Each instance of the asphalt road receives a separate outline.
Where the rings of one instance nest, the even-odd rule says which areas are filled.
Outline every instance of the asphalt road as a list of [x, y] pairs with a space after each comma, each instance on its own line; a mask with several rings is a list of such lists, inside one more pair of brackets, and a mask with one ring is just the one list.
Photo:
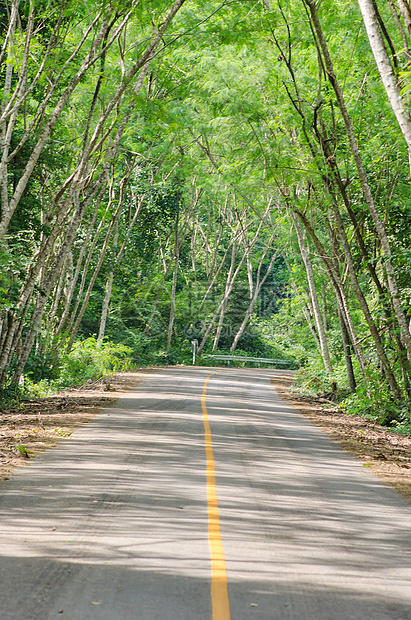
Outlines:
[[59, 446], [47, 451], [0, 486], [0, 620], [229, 620], [411, 620], [411, 505], [370, 473], [317, 428], [277, 397], [268, 379], [277, 371], [242, 369], [222, 371], [208, 378], [214, 368], [171, 368], [145, 374], [137, 389], [121, 397], [114, 407], [106, 409]]

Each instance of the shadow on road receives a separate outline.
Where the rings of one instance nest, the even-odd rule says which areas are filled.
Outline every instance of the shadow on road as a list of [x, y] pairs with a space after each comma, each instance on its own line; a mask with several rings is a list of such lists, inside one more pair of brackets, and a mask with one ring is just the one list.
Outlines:
[[[200, 399], [205, 378], [214, 370], [173, 368], [148, 375], [138, 390], [122, 397], [114, 408], [103, 410], [95, 420], [2, 485], [3, 494], [0, 504], [0, 617], [5, 620], [62, 618], [120, 620], [199, 620], [210, 618], [210, 565], [207, 534], [207, 507], [204, 438]], [[411, 617], [411, 571], [410, 512], [405, 500], [365, 472], [362, 467], [319, 430], [277, 398], [269, 382], [273, 371], [237, 369], [215, 374], [208, 384], [207, 403], [212, 433], [223, 540], [226, 558], [233, 620], [264, 619], [329, 620], [404, 619]]]

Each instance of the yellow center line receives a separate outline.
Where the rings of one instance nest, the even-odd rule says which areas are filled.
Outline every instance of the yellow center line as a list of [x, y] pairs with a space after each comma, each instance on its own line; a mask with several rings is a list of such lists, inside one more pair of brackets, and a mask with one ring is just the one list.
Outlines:
[[203, 387], [202, 401], [202, 407], [205, 436], [205, 445], [207, 465], [206, 471], [207, 479], [208, 519], [208, 534], [211, 559], [211, 571], [212, 575], [211, 590], [212, 614], [212, 620], [230, 620], [230, 610], [227, 585], [227, 577], [224, 552], [221, 536], [215, 475], [215, 467], [211, 434], [206, 403], [207, 384], [210, 378], [217, 373], [215, 372], [208, 376]]

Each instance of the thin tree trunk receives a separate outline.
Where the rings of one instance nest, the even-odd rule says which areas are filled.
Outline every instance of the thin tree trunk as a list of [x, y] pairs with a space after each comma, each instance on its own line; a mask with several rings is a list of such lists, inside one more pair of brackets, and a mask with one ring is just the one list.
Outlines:
[[99, 33], [92, 48], [88, 53], [76, 75], [74, 76], [60, 98], [42, 132], [28, 160], [25, 168], [18, 182], [12, 197], [7, 207], [2, 213], [2, 218], [0, 222], [0, 241], [7, 231], [10, 221], [18, 205], [39, 158], [61, 114], [72, 94], [84, 75], [94, 63], [96, 50], [104, 35], [103, 29], [105, 25], [104, 23]]
[[60, 277], [58, 283], [57, 288], [55, 292], [53, 302], [49, 313], [47, 317], [45, 329], [46, 337], [47, 339], [52, 331], [52, 326], [54, 322], [57, 313], [58, 307], [63, 296], [64, 283], [66, 276], [66, 265], [68, 258], [68, 253], [66, 258], [61, 268]]
[[409, 111], [405, 109], [401, 94], [401, 90], [390, 60], [378, 22], [378, 18], [374, 4], [371, 0], [358, 0], [359, 5], [372, 51], [385, 89], [392, 108], [408, 148], [409, 162], [411, 172], [411, 120]]
[[172, 284], [171, 298], [170, 303], [170, 311], [168, 328], [167, 332], [166, 351], [168, 352], [170, 348], [171, 344], [172, 334], [174, 324], [175, 312], [175, 299], [176, 293], [177, 281], [179, 262], [179, 251], [180, 249], [177, 238], [176, 240], [176, 245], [174, 257], [174, 264]]
[[223, 299], [223, 301], [220, 312], [219, 321], [217, 327], [213, 345], [212, 349], [213, 351], [217, 349], [221, 335], [225, 313], [227, 306], [229, 296], [228, 292], [231, 286], [231, 282], [235, 266], [235, 262], [237, 255], [237, 248], [234, 243], [232, 247], [230, 266], [227, 277]]
[[[108, 205], [94, 237], [92, 247], [89, 246], [92, 233], [98, 213], [103, 195], [106, 188], [104, 187], [99, 196], [96, 202], [89, 226], [80, 250], [76, 265], [76, 268], [71, 278], [70, 285], [67, 291], [65, 303], [65, 307], [57, 327], [55, 331], [55, 335], [60, 334], [64, 328], [69, 315], [73, 296], [81, 269], [85, 278], [89, 262], [91, 259], [91, 254], [94, 249], [97, 239], [99, 231], [102, 226], [109, 207]], [[79, 294], [77, 297], [77, 304], [74, 311], [77, 312], [79, 302], [84, 287], [83, 278], [82, 279]], [[82, 270], [83, 259], [87, 249], [89, 250], [85, 265]], [[72, 322], [73, 321], [69, 321], [69, 332]]]
[[317, 250], [327, 272], [336, 295], [337, 303], [345, 319], [346, 323], [355, 352], [360, 366], [361, 372], [364, 378], [366, 374], [366, 364], [361, 347], [357, 340], [353, 323], [347, 301], [341, 281], [340, 277], [320, 240], [318, 238], [305, 213], [293, 208], [294, 212], [296, 213], [306, 229], [312, 240]]
[[411, 10], [410, 6], [409, 1], [405, 0], [398, 0], [398, 5], [401, 15], [402, 16], [408, 32], [408, 34], [411, 38]]
[[[103, 300], [101, 316], [100, 320], [99, 331], [97, 339], [97, 344], [100, 345], [104, 338], [107, 319], [110, 302], [111, 298], [114, 275], [114, 271], [115, 270], [111, 269], [108, 276], [106, 283], [105, 290], [105, 295]], [[114, 229], [113, 244], [113, 248], [114, 252], [116, 251], [118, 242], [118, 235], [119, 221], [117, 218]]]
[[[103, 301], [101, 318], [100, 321], [99, 332], [97, 342], [101, 343], [104, 338], [108, 313], [111, 298], [114, 275], [114, 268], [109, 273], [105, 289], [105, 296]], [[124, 253], [129, 235], [133, 228], [138, 217], [145, 198], [145, 194], [143, 194], [139, 201], [133, 217], [130, 223], [124, 240], [115, 258], [115, 265], [116, 265]], [[118, 219], [115, 226], [115, 230], [113, 242], [113, 247], [116, 251], [118, 240]]]
[[405, 61], [405, 65], [408, 66], [410, 61], [409, 50], [409, 39], [407, 38], [407, 34], [405, 30], [401, 21], [400, 16], [397, 11], [397, 8], [393, 0], [388, 0], [393, 17], [402, 40], [403, 48], [402, 53], [403, 51]]
[[66, 353], [70, 351], [72, 347], [85, 311], [87, 307], [93, 288], [105, 258], [112, 232], [116, 225], [123, 206], [124, 194], [124, 188], [126, 181], [124, 178], [120, 188], [120, 195], [117, 208], [107, 231], [100, 253], [98, 261], [86, 291], [84, 299], [77, 317], [72, 328], [66, 349]]
[[308, 249], [306, 245], [300, 223], [296, 214], [292, 211], [291, 213], [294, 226], [296, 231], [299, 248], [306, 272], [310, 295], [314, 317], [320, 344], [320, 350], [324, 365], [327, 372], [331, 373], [333, 372], [333, 368], [329, 351], [326, 330], [321, 316], [321, 312], [315, 284], [313, 271]]
[[[1, 154], [0, 167], [0, 195], [1, 199], [0, 212], [0, 219], [7, 212], [9, 207], [8, 186], [8, 169], [7, 165], [10, 145], [12, 137], [12, 131], [16, 118], [15, 114], [7, 126], [7, 121], [2, 119], [0, 123], [0, 150]], [[6, 63], [4, 84], [0, 106], [0, 116], [2, 117], [9, 98], [11, 89], [13, 72], [12, 53], [14, 41], [14, 36], [18, 12], [19, 0], [13, 0], [11, 7], [11, 12], [9, 26], [5, 42], [1, 54], [2, 59], [6, 53], [10, 61]]]
[[212, 280], [208, 284], [208, 286], [200, 304], [198, 311], [201, 311], [221, 271], [226, 259], [231, 248], [232, 251], [233, 244], [236, 242], [237, 238], [235, 238], [230, 240], [228, 247], [227, 247], [218, 267], [215, 271]]
[[[392, 313], [395, 319], [395, 311], [392, 304], [392, 300], [390, 296], [387, 292], [386, 286], [380, 280], [374, 262], [370, 258], [365, 242], [361, 233], [360, 226], [352, 207], [351, 202], [346, 190], [346, 185], [341, 176], [334, 153], [330, 147], [330, 140], [322, 125], [320, 129], [317, 115], [315, 115], [314, 128], [318, 141], [321, 146], [325, 161], [332, 174], [332, 178], [322, 172], [322, 176], [327, 190], [330, 196], [332, 203], [339, 213], [336, 196], [334, 191], [333, 180], [335, 181], [353, 225], [354, 231], [364, 262], [377, 289], [379, 295], [383, 300], [383, 310], [388, 324], [391, 330], [392, 336], [397, 343], [398, 348], [400, 352], [399, 357], [402, 371], [404, 376], [410, 373], [410, 364], [405, 353], [405, 358], [402, 352], [405, 348], [397, 332], [396, 328], [392, 324]], [[330, 230], [332, 233], [333, 229], [331, 224]], [[408, 384], [408, 377], [404, 384]], [[312, 153], [314, 153], [312, 145], [311, 148]], [[390, 312], [390, 305], [392, 309]]]
[[[18, 383], [22, 374], [33, 345], [36, 336], [41, 328], [41, 320], [46, 303], [55, 282], [58, 277], [62, 264], [71, 248], [84, 214], [85, 205], [80, 203], [76, 208], [70, 227], [63, 244], [55, 259], [54, 263], [48, 274], [47, 278], [40, 293], [40, 297], [32, 317], [30, 327], [24, 341], [20, 354], [19, 354], [16, 366], [12, 379], [12, 383]], [[21, 330], [17, 334], [17, 338], [20, 339]]]
[[306, 302], [306, 303], [302, 305], [302, 311], [305, 319], [313, 337], [319, 349], [320, 349], [320, 342], [318, 336], [318, 334], [315, 328], [315, 321], [313, 325], [314, 318], [309, 302]]
[[353, 289], [370, 331], [373, 338], [380, 361], [386, 375], [392, 395], [397, 402], [402, 402], [402, 396], [401, 391], [394, 374], [384, 348], [380, 335], [376, 326], [364, 295], [359, 284], [351, 251], [340, 213], [337, 206], [333, 204], [333, 211], [339, 237], [341, 241], [344, 252], [344, 256], [347, 264]]
[[[111, 181], [109, 190], [110, 196], [107, 207], [94, 235], [92, 242], [90, 246], [90, 239], [92, 231], [92, 225], [95, 221], [94, 214], [85, 240], [82, 245], [77, 262], [76, 269], [71, 288], [71, 296], [73, 296], [80, 271], [82, 272], [80, 284], [76, 296], [76, 300], [68, 318], [70, 306], [68, 306], [61, 319], [59, 327], [59, 331], [63, 329], [68, 334], [70, 334], [77, 315], [78, 309], [82, 301], [82, 297], [85, 286], [89, 268], [102, 229], [106, 220], [106, 216], [109, 211], [114, 198], [113, 191], [113, 182]], [[113, 219], [112, 221], [106, 234], [111, 234]], [[83, 259], [86, 249], [88, 250], [83, 266]], [[66, 324], [67, 317], [68, 320]]]
[[177, 218], [175, 233], [174, 256], [174, 264], [171, 295], [170, 306], [169, 325], [168, 323], [166, 346], [166, 351], [169, 351], [171, 344], [172, 334], [175, 316], [175, 305], [176, 293], [180, 251], [185, 239], [188, 230], [189, 220], [187, 216], [181, 227], [181, 234], [178, 228], [179, 218]]
[[401, 304], [401, 298], [395, 276], [395, 272], [392, 262], [392, 254], [390, 244], [383, 224], [376, 208], [365, 170], [363, 165], [352, 122], [346, 106], [342, 90], [335, 75], [331, 58], [325, 37], [321, 27], [315, 2], [311, 0], [304, 0], [308, 8], [323, 56], [328, 78], [335, 92], [341, 113], [343, 117], [350, 146], [356, 166], [364, 197], [374, 223], [384, 254], [384, 265], [387, 276], [387, 281], [395, 313], [400, 330], [402, 340], [406, 348], [408, 358], [411, 364], [411, 336], [409, 332], [406, 316]]
[[244, 253], [232, 277], [231, 281], [229, 285], [226, 289], [224, 294], [208, 326], [201, 342], [197, 352], [199, 356], [200, 354], [206, 343], [206, 342], [216, 320], [228, 298], [231, 293], [233, 287], [237, 276], [239, 272], [246, 257], [246, 254]]
[[253, 295], [241, 325], [235, 336], [232, 344], [229, 351], [233, 352], [234, 351], [238, 343], [253, 312], [255, 304], [258, 298], [261, 288], [265, 282], [267, 278], [271, 272], [274, 262], [278, 255], [279, 251], [274, 252], [272, 256], [266, 272], [263, 278], [260, 281], [260, 273], [261, 267], [265, 258], [268, 248], [262, 257], [259, 265], [256, 284], [254, 288]]
[[[0, 363], [0, 376], [4, 377], [3, 370], [11, 361], [10, 355], [12, 355], [15, 347], [20, 340], [25, 324], [26, 317], [35, 288], [36, 282], [40, 272], [44, 266], [54, 255], [56, 241], [63, 230], [62, 226], [71, 211], [71, 207], [68, 205], [69, 199], [73, 201], [73, 204], [77, 205], [78, 201], [75, 192], [76, 186], [73, 186], [72, 190], [64, 201], [60, 210], [55, 219], [51, 232], [41, 245], [37, 253], [30, 264], [26, 278], [21, 290], [16, 313], [18, 320], [11, 322], [10, 332], [5, 343], [5, 350], [1, 350]], [[82, 214], [97, 192], [106, 182], [107, 170], [105, 166], [99, 177], [84, 199], [80, 204], [80, 210]], [[65, 236], [65, 240], [62, 245], [66, 247], [67, 239], [71, 236], [73, 228], [80, 221], [82, 217], [78, 221], [78, 206], [76, 206], [72, 219]]]
[[107, 280], [105, 290], [105, 294], [102, 307], [102, 311], [100, 321], [99, 332], [97, 340], [98, 346], [102, 342], [104, 338], [106, 325], [111, 297], [112, 292], [112, 288], [114, 276], [114, 272], [110, 270]]
[[[31, 326], [26, 335], [13, 377], [13, 382], [18, 382], [31, 350], [36, 334], [37, 316], [42, 314], [49, 295], [53, 287], [59, 272], [61, 263], [65, 258], [66, 254], [71, 251], [72, 245], [86, 209], [92, 199], [108, 181], [108, 171], [111, 165], [111, 161], [115, 154], [124, 129], [124, 121], [119, 127], [110, 149], [106, 155], [106, 161], [102, 171], [86, 197], [80, 204], [76, 198], [75, 203], [76, 207], [63, 243], [49, 272], [46, 283], [41, 292], [40, 298], [31, 320]], [[48, 246], [52, 249], [53, 240], [58, 237], [58, 217], [53, 228], [53, 233], [49, 235], [45, 243], [42, 261], [38, 260], [34, 268], [30, 268], [29, 274], [19, 302], [21, 309], [21, 318], [20, 323], [13, 322], [12, 333], [6, 343], [0, 361], [0, 384], [4, 377], [4, 368], [10, 361], [18, 341], [20, 340], [24, 324], [24, 317], [27, 312], [28, 304], [34, 289], [36, 276], [39, 272], [47, 257], [46, 250]]]
[[339, 306], [337, 306], [338, 317], [340, 326], [341, 336], [342, 334], [343, 349], [346, 369], [348, 381], [349, 386], [352, 391], [356, 391], [356, 381], [352, 361], [351, 350], [351, 346], [350, 342], [349, 335], [345, 321]]
[[166, 264], [166, 270], [164, 274], [160, 283], [157, 288], [157, 293], [153, 305], [152, 311], [148, 320], [144, 331], [144, 335], [148, 335], [150, 331], [152, 322], [156, 313], [156, 308], [162, 291], [164, 287], [164, 284], [173, 264], [174, 260], [172, 258], [167, 266]]

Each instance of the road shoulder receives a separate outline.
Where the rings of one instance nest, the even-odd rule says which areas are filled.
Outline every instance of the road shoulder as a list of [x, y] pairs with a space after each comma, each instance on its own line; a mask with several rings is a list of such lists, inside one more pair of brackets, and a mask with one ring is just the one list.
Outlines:
[[54, 447], [64, 438], [69, 437], [76, 428], [93, 420], [103, 408], [114, 405], [118, 398], [138, 383], [140, 373], [136, 372], [116, 373], [109, 383], [102, 381], [96, 381], [86, 386], [68, 389], [49, 397], [22, 402], [19, 406], [0, 409], [0, 481], [9, 479], [16, 467], [28, 466], [36, 456], [49, 448]]
[[[108, 389], [105, 382], [97, 382], [87, 387], [69, 389], [52, 397], [31, 401], [18, 408], [0, 411], [0, 480], [8, 479], [15, 468], [29, 464], [36, 455], [51, 447], [56, 446], [61, 439], [69, 436], [78, 427], [89, 422], [105, 407], [112, 406], [121, 395], [137, 385], [142, 372], [148, 372], [149, 370], [115, 374]], [[411, 501], [411, 438], [390, 431], [364, 418], [345, 415], [324, 399], [304, 396], [289, 391], [293, 381], [291, 374], [285, 374], [272, 377], [272, 383], [281, 398], [288, 402], [298, 411], [326, 432], [347, 451], [361, 460], [365, 467], [391, 485], [407, 499]], [[18, 446], [22, 446], [27, 452], [21, 452]]]
[[362, 461], [364, 466], [370, 471], [395, 488], [403, 496], [411, 502], [411, 438], [391, 431], [360, 416], [351, 416], [344, 414], [328, 401], [324, 399], [297, 394], [290, 391], [294, 378], [288, 374], [273, 377], [271, 381], [279, 396], [294, 408], [327, 433], [347, 451]]

